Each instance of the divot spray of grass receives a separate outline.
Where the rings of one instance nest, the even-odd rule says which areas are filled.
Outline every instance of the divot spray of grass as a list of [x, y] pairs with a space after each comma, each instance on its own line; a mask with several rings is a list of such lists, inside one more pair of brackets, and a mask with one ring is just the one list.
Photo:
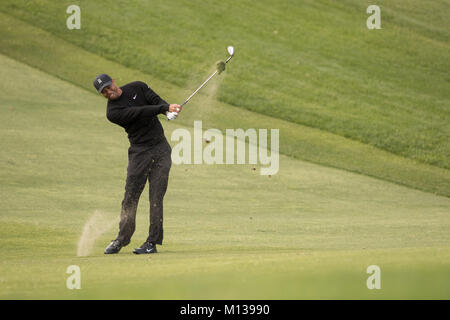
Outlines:
[[96, 240], [105, 232], [111, 229], [114, 225], [118, 225], [118, 219], [111, 219], [111, 217], [104, 212], [96, 209], [94, 213], [85, 224], [80, 238], [78, 242], [77, 256], [88, 256], [91, 252], [94, 246]]

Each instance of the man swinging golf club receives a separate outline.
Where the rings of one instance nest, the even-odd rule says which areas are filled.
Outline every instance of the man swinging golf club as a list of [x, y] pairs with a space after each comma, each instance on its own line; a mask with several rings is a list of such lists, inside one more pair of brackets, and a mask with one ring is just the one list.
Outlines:
[[134, 249], [134, 253], [138, 254], [149, 253], [157, 253], [156, 244], [162, 245], [163, 235], [163, 200], [168, 184], [168, 178], [171, 165], [171, 148], [165, 137], [162, 126], [157, 117], [158, 114], [166, 114], [168, 120], [175, 120], [185, 104], [209, 81], [216, 75], [224, 71], [226, 65], [234, 55], [234, 47], [230, 46], [227, 49], [229, 56], [227, 60], [217, 63], [216, 70], [201, 86], [190, 95], [182, 105], [174, 104], [168, 104], [143, 82], [136, 81], [125, 85], [119, 88], [111, 77], [105, 74], [100, 74], [94, 81], [94, 87], [108, 100], [107, 109], [107, 118], [112, 122], [123, 127], [128, 134], [130, 145], [128, 152], [129, 159], [124, 198], [122, 202], [121, 218], [119, 226], [119, 233], [116, 239], [111, 242], [105, 250], [105, 254], [111, 254], [118, 253], [122, 247], [128, 245], [135, 230], [135, 220], [138, 201], [148, 179], [150, 187], [150, 221], [149, 236], [141, 247]]
[[118, 87], [113, 79], [105, 74], [99, 74], [94, 81], [94, 88], [108, 100], [106, 115], [109, 121], [123, 127], [128, 134], [130, 145], [128, 152], [128, 164], [124, 198], [122, 202], [118, 236], [105, 249], [104, 254], [114, 254], [119, 252], [123, 246], [128, 245], [135, 230], [135, 221], [138, 201], [148, 179], [150, 190], [149, 194], [150, 206], [150, 223], [148, 239], [140, 247], [133, 250], [135, 254], [157, 253], [156, 245], [162, 245], [163, 235], [163, 200], [168, 184], [169, 173], [171, 166], [171, 148], [165, 137], [162, 126], [157, 116], [159, 114], [166, 114], [168, 118], [174, 120], [183, 107], [177, 104], [168, 104], [143, 82], [137, 81]]

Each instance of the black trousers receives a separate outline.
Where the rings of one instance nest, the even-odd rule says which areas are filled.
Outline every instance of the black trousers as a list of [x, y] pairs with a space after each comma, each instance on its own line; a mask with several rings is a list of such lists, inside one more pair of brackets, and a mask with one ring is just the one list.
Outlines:
[[168, 183], [169, 173], [171, 166], [171, 148], [165, 138], [158, 144], [150, 147], [134, 145], [130, 146], [128, 153], [129, 161], [127, 171], [127, 175], [124, 198], [122, 204], [121, 217], [119, 227], [119, 233], [117, 238], [124, 246], [128, 245], [135, 230], [135, 221], [137, 208], [140, 196], [148, 179], [149, 183], [150, 217], [149, 235], [147, 241], [161, 245], [163, 238], [163, 199], [167, 189]]

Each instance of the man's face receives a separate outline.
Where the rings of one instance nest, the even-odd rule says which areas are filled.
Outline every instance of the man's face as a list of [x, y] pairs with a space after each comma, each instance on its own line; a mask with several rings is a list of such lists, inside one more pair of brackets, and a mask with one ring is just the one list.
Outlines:
[[104, 97], [110, 100], [115, 100], [119, 98], [121, 94], [121, 89], [117, 87], [117, 86], [114, 80], [112, 80], [112, 84], [104, 88], [101, 93]]

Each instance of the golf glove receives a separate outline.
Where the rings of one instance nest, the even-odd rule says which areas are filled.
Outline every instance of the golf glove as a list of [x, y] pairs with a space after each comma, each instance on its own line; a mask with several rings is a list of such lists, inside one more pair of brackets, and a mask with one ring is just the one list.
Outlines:
[[168, 120], [175, 120], [177, 118], [178, 114], [177, 112], [168, 112], [166, 113], [167, 119]]

